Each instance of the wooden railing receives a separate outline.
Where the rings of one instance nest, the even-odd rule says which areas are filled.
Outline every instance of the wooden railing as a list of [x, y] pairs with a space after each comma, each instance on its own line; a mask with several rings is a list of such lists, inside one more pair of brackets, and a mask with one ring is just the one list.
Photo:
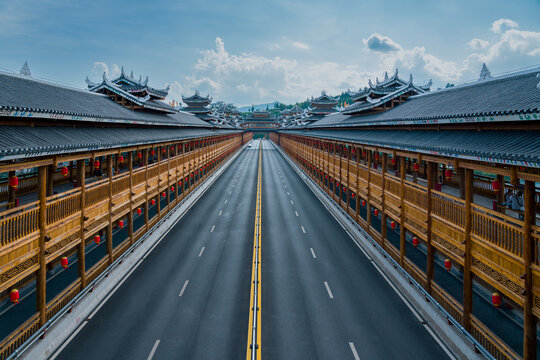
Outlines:
[[[380, 167], [376, 169], [371, 168], [357, 157], [349, 161], [349, 173], [345, 165], [347, 162], [345, 154], [341, 158], [342, 169], [339, 169], [340, 157], [337, 153], [332, 154], [310, 146], [303, 138], [282, 134], [278, 136], [272, 133], [271, 138], [277, 143], [302, 167], [317, 181], [311, 170], [312, 161], [321, 171], [317, 174], [324, 178], [328, 177], [349, 179], [348, 187], [372, 207], [384, 207], [389, 215], [404, 228], [425, 241], [428, 237], [428, 221], [430, 221], [430, 237], [432, 245], [445, 256], [449, 257], [457, 264], [464, 265], [466, 228], [466, 204], [464, 200], [432, 189], [429, 199], [427, 186], [406, 180], [401, 185], [401, 179], [386, 172], [384, 186], [384, 201], [381, 202], [382, 177]], [[472, 265], [470, 272], [522, 307], [525, 293], [523, 275], [525, 271], [523, 256], [524, 248], [523, 221], [476, 204], [472, 203], [470, 233]], [[509, 348], [491, 331], [476, 318], [472, 317], [469, 325], [475, 338], [499, 359], [509, 359], [520, 358], [513, 350]], [[432, 280], [427, 289], [452, 317], [463, 324], [464, 318], [464, 307]], [[540, 227], [532, 226], [535, 253], [533, 257], [534, 298], [533, 312], [537, 317], [540, 313]], [[428, 278], [405, 256], [402, 267], [426, 288]], [[397, 262], [400, 258], [399, 250], [387, 243], [387, 251]], [[403, 219], [399, 217], [401, 190], [402, 185], [405, 190], [403, 196], [405, 215]], [[374, 234], [377, 230], [367, 225], [364, 219], [356, 218], [360, 225], [364, 226], [369, 233]], [[329, 195], [334, 196], [334, 190], [323, 182], [322, 187]], [[487, 191], [492, 191], [490, 183], [482, 187]], [[428, 199], [431, 204], [431, 211], [428, 211]], [[347, 202], [341, 202], [345, 209]], [[375, 236], [379, 242], [380, 233]], [[475, 184], [483, 179], [475, 179]]]
[[[39, 202], [32, 202], [0, 213], [0, 294], [8, 294], [10, 286], [28, 279], [38, 268]], [[114, 176], [112, 182], [113, 216], [109, 212], [109, 182], [107, 177], [97, 181], [90, 181], [86, 184], [85, 203], [84, 239], [86, 239], [109, 225], [108, 218], [125, 219], [130, 210], [129, 201], [144, 202], [146, 191], [149, 198], [157, 195], [158, 163], [148, 165], [148, 175], [145, 167], [133, 169], [132, 188], [129, 187], [129, 173], [125, 172]], [[250, 138], [240, 135], [226, 137], [206, 146], [162, 160], [159, 166], [160, 192], [176, 183], [176, 173], [180, 181], [182, 176], [198, 180], [189, 186], [189, 191], [182, 191], [177, 198], [171, 201], [171, 205], [149, 220], [149, 228], [170, 209], [185, 197], [187, 193], [199, 184], [203, 178], [209, 175], [245, 141]], [[46, 246], [47, 251], [46, 262], [57, 261], [57, 257], [68, 251], [75, 251], [74, 246], [81, 242], [80, 207], [81, 188], [77, 188], [46, 198], [46, 231], [50, 239]], [[41, 326], [37, 313], [17, 329], [0, 343], [0, 360], [5, 358]], [[81, 289], [80, 277], [46, 305], [45, 316], [48, 320], [53, 316], [78, 294]], [[86, 283], [90, 283], [111, 264], [107, 255], [85, 273]], [[115, 258], [129, 247], [129, 242], [124, 242], [113, 250]], [[134, 235], [134, 239], [143, 235], [144, 226]], [[203, 167], [205, 171], [195, 175], [194, 172]], [[147, 176], [149, 187], [143, 186]]]

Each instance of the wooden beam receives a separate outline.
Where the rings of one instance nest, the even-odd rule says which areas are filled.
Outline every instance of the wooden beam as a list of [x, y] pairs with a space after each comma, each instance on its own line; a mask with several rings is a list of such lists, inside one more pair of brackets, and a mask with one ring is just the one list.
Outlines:
[[388, 154], [383, 152], [382, 162], [381, 167], [382, 165], [381, 174], [381, 188], [382, 192], [381, 197], [381, 235], [380, 239], [381, 245], [384, 250], [385, 246], [385, 240], [387, 236], [387, 216], [385, 212], [386, 207], [385, 206], [385, 180], [387, 165]]

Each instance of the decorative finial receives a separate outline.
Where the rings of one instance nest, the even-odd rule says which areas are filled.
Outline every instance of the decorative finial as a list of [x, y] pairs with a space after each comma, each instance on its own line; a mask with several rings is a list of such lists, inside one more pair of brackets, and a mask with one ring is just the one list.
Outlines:
[[481, 71], [479, 77], [478, 81], [480, 81], [488, 79], [492, 77], [490, 72], [485, 63], [483, 63]]
[[124, 78], [125, 77], [124, 68], [122, 65], [121, 70], [121, 74]]
[[379, 80], [377, 76], [376, 78], [376, 84], [378, 85], [379, 84]]
[[131, 70], [130, 77], [132, 80], [134, 77], [133, 70]]
[[398, 68], [396, 68], [394, 76], [396, 79], [398, 76]]
[[388, 80], [388, 74], [386, 70], [385, 73], [384, 79], [385, 81]]
[[373, 86], [371, 79], [369, 79], [368, 82], [369, 87], [372, 88]]
[[409, 79], [409, 84], [412, 84], [413, 82], [413, 76], [411, 72]]
[[149, 80], [148, 76], [147, 75], [142, 85], [145, 86], [147, 85]]
[[142, 75], [140, 75], [139, 78], [138, 83], [139, 81], [139, 85], [142, 81]]
[[106, 76], [106, 72], [103, 72], [103, 82], [107, 82], [108, 81]]
[[20, 71], [20, 74], [24, 76], [31, 77], [31, 72], [28, 65], [27, 61], [26, 60], [23, 66]]

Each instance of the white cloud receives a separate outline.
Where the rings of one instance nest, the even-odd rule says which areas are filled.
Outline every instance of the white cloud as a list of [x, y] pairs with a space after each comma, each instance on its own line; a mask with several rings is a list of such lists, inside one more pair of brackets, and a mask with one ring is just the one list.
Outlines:
[[490, 30], [494, 33], [498, 34], [502, 32], [503, 32], [503, 27], [505, 26], [509, 28], [516, 28], [518, 27], [518, 23], [512, 20], [503, 18], [493, 22]]
[[302, 50], [306, 50], [310, 49], [309, 45], [306, 44], [298, 41], [296, 41], [292, 43], [293, 46], [297, 48]]
[[480, 50], [486, 48], [489, 44], [489, 42], [488, 41], [477, 38], [473, 38], [468, 44], [471, 49], [476, 50]]
[[348, 88], [357, 88], [359, 84], [365, 84], [370, 74], [355, 66], [344, 66], [331, 62], [318, 63], [314, 62], [300, 63], [295, 60], [284, 59], [280, 57], [271, 58], [248, 53], [232, 54], [228, 52], [222, 39], [217, 37], [215, 49], [202, 51], [202, 57], [196, 62], [194, 74], [185, 77], [183, 84], [182, 91], [190, 94], [197, 89], [203, 93], [210, 93], [214, 99], [221, 99], [235, 102], [240, 105], [276, 100], [292, 102], [304, 100], [306, 97], [320, 94], [321, 89], [326, 89], [329, 93], [336, 94]]
[[366, 39], [362, 40], [366, 47], [370, 50], [378, 52], [386, 52], [397, 51], [402, 50], [402, 47], [390, 38], [377, 33], [374, 33]]
[[113, 65], [109, 66], [104, 62], [94, 62], [92, 72], [98, 76], [102, 76], [104, 72], [108, 78], [114, 78], [120, 75], [121, 70], [120, 69], [117, 64], [111, 64]]

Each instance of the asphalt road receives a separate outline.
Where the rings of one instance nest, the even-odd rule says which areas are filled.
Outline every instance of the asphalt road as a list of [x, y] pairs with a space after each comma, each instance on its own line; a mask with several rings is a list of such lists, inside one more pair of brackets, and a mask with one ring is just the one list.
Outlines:
[[63, 350], [56, 358], [61, 359], [147, 359], [152, 352], [154, 359], [237, 359], [245, 356], [247, 340], [251, 262], [255, 209], [258, 151], [256, 146], [244, 151], [182, 219], [176, 225], [115, 293]]
[[[249, 299], [259, 142], [255, 140], [253, 148], [244, 150], [212, 187], [178, 223], [115, 293], [58, 355], [57, 359], [240, 359], [246, 356], [249, 308]], [[363, 254], [277, 151], [266, 140], [263, 145], [262, 217], [262, 358], [269, 359], [446, 359], [446, 354]]]

